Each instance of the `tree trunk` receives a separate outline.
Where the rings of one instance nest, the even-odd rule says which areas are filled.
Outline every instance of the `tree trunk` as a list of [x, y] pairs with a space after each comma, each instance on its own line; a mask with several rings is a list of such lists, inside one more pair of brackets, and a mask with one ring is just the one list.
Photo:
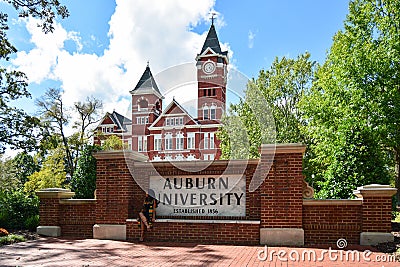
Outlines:
[[396, 196], [397, 200], [396, 201], [396, 206], [399, 206], [400, 204], [400, 153], [400, 149], [396, 149], [395, 152], [395, 186], [397, 190]]

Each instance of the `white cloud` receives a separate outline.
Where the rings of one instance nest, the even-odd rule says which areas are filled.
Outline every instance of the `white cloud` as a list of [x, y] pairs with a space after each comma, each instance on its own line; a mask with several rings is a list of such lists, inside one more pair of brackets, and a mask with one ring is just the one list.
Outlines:
[[[82, 53], [82, 48], [85, 43], [77, 32], [68, 32], [59, 23], [55, 23], [55, 30], [53, 34], [43, 34], [34, 19], [26, 20], [26, 26], [31, 36], [31, 43], [35, 44], [32, 50], [18, 52], [17, 56], [12, 63], [27, 74], [30, 82], [40, 83], [47, 79], [52, 79], [61, 82], [61, 86], [64, 91], [64, 101], [69, 105], [77, 101], [82, 101], [88, 96], [92, 95], [103, 100], [106, 111], [110, 111], [111, 108], [121, 112], [127, 110], [130, 97], [129, 91], [135, 86], [149, 60], [153, 75], [169, 67], [186, 62], [194, 62], [196, 55], [200, 50], [204, 41], [206, 32], [200, 35], [190, 30], [200, 23], [208, 20], [216, 0], [195, 1], [179, 0], [162, 1], [154, 0], [143, 0], [129, 1], [117, 0], [115, 11], [109, 22], [109, 32], [110, 44], [100, 55]], [[68, 39], [76, 43], [77, 52], [71, 53], [65, 49], [64, 44]], [[216, 22], [217, 29], [225, 24], [222, 15], [218, 14]], [[222, 44], [223, 48], [230, 50], [228, 44]]]
[[251, 30], [249, 30], [248, 35], [248, 46], [250, 49], [253, 48], [254, 44], [254, 40], [256, 36], [255, 32], [254, 34]]

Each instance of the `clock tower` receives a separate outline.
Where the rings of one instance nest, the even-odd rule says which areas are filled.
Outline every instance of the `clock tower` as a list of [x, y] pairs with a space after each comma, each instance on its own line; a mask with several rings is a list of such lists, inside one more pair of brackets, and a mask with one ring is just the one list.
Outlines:
[[226, 99], [227, 69], [228, 62], [227, 51], [222, 52], [212, 18], [212, 23], [201, 51], [196, 58], [198, 89], [198, 110], [197, 115], [199, 121], [203, 124], [211, 124], [220, 123], [222, 115], [225, 111]]

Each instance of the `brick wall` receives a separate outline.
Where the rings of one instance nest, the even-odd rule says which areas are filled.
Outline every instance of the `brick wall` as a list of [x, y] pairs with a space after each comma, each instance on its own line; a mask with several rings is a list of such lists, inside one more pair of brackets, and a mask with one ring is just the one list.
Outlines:
[[96, 204], [95, 200], [85, 200], [81, 201], [69, 200], [60, 200], [60, 213], [59, 224], [61, 228], [61, 232], [63, 236], [75, 237], [82, 238], [93, 238], [93, 225], [95, 224], [96, 216]]
[[362, 226], [362, 232], [391, 232], [391, 216], [392, 200], [390, 197], [376, 196], [374, 197], [363, 197], [363, 204], [362, 215], [364, 219]]
[[347, 200], [343, 201], [337, 200], [315, 200], [309, 201], [305, 200], [303, 207], [303, 227], [305, 234], [305, 245], [322, 244], [336, 244], [336, 241], [341, 238], [345, 238], [349, 244], [359, 244], [362, 221], [362, 204], [361, 200]]
[[[288, 145], [287, 147], [281, 146], [273, 158], [270, 153], [274, 146], [262, 147], [261, 160], [239, 161], [231, 162], [225, 161], [205, 162], [201, 161], [176, 163], [161, 162], [153, 163], [133, 161], [141, 155], [127, 155], [127, 161], [123, 152], [103, 152], [96, 154], [97, 162], [97, 177], [96, 200], [70, 200], [74, 193], [64, 189], [47, 189], [37, 193], [40, 198], [40, 226], [61, 226], [63, 236], [92, 237], [92, 228], [94, 224], [116, 224], [127, 225], [127, 240], [136, 240], [139, 236], [136, 219], [141, 208], [149, 182], [149, 177], [157, 175], [167, 176], [208, 175], [214, 176], [232, 174], [244, 174], [246, 178], [246, 216], [236, 217], [214, 217], [198, 216], [165, 218], [158, 216], [154, 229], [148, 233], [147, 240], [162, 241], [243, 244], [260, 244], [260, 228], [292, 228], [304, 230], [305, 244], [333, 244], [340, 238], [345, 238], [349, 244], [359, 244], [361, 232], [377, 232], [386, 233], [390, 232], [391, 206], [391, 198], [396, 190], [387, 186], [371, 185], [360, 187], [356, 193], [358, 200], [303, 200], [302, 152], [299, 147]], [[260, 182], [261, 186], [254, 191], [249, 190], [254, 179]], [[183, 220], [219, 220], [219, 223], [205, 222], [192, 222]], [[220, 220], [234, 220], [238, 223], [228, 223]]]
[[[206, 243], [215, 244], [226, 244], [249, 245], [259, 245], [259, 224], [231, 223], [195, 223], [173, 222], [156, 222], [153, 229], [146, 232], [146, 240], [151, 241], [180, 242]], [[135, 241], [139, 239], [140, 231], [137, 225], [137, 222], [127, 222], [127, 240]]]

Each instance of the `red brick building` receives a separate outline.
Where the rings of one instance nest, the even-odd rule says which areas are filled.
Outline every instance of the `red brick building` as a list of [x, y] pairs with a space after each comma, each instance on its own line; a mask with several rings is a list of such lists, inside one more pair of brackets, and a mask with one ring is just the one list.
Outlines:
[[[210, 160], [219, 159], [221, 154], [220, 144], [215, 135], [221, 125], [222, 114], [225, 112], [226, 100], [227, 66], [229, 62], [226, 51], [222, 51], [219, 42], [214, 25], [212, 24], [200, 53], [196, 55], [197, 78], [197, 117], [191, 116], [175, 99], [163, 110], [163, 96], [148, 65], [134, 89], [130, 91], [132, 98], [132, 120], [126, 119], [121, 121], [132, 123], [130, 127], [121, 127], [122, 139], [127, 143], [129, 148], [148, 156], [150, 161], [177, 160]], [[111, 126], [112, 114], [108, 114], [98, 127], [98, 131], [104, 135], [111, 134], [110, 132], [103, 132]], [[100, 143], [100, 138], [96, 137], [94, 143]], [[118, 122], [113, 125], [118, 129]]]

